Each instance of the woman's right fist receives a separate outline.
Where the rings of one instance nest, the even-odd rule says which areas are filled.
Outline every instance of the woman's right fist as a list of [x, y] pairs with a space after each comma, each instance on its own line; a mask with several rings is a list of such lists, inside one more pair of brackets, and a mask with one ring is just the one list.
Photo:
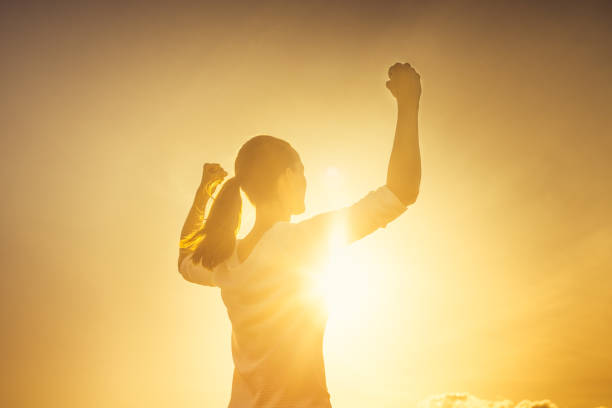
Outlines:
[[390, 79], [386, 82], [386, 86], [391, 92], [398, 102], [403, 104], [406, 103], [412, 104], [418, 106], [421, 93], [420, 75], [407, 63], [402, 64], [398, 62], [390, 67], [388, 71], [388, 75]]
[[210, 197], [214, 193], [217, 187], [223, 180], [228, 174], [220, 165], [219, 163], [204, 163], [202, 176], [201, 185]]

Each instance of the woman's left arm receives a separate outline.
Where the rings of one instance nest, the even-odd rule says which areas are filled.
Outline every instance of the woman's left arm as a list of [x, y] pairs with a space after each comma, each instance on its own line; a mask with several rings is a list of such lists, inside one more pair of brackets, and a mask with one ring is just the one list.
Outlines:
[[187, 245], [188, 241], [201, 229], [204, 223], [204, 218], [206, 206], [209, 200], [217, 187], [223, 180], [227, 176], [227, 172], [217, 163], [205, 163], [203, 169], [202, 180], [196, 192], [193, 203], [182, 228], [179, 244], [179, 253], [178, 264], [179, 270], [182, 259], [194, 249]]

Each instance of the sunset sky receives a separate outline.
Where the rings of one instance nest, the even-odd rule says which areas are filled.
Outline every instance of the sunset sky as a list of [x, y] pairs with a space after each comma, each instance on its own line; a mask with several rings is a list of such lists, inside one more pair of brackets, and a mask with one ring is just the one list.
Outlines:
[[[206, 162], [218, 162], [232, 175], [237, 149], [253, 135], [268, 134], [288, 140], [301, 155], [307, 179], [306, 211], [293, 222], [352, 203], [384, 183], [395, 130], [396, 104], [385, 85], [389, 65], [408, 61], [422, 76], [419, 128], [423, 170], [420, 197], [400, 218], [348, 248], [330, 264], [330, 317], [325, 338], [326, 379], [334, 408], [481, 407], [489, 403], [511, 408], [523, 401], [547, 400], [561, 408], [612, 407], [612, 11], [611, 2], [482, 1], [393, 2], [281, 1], [112, 5], [24, 2], [0, 6], [1, 82], [2, 281], [0, 297], [2, 359], [1, 407], [225, 407], [229, 401], [233, 368], [230, 345], [231, 326], [218, 289], [190, 284], [177, 272], [178, 238]], [[241, 237], [253, 226], [254, 210], [245, 202]]]

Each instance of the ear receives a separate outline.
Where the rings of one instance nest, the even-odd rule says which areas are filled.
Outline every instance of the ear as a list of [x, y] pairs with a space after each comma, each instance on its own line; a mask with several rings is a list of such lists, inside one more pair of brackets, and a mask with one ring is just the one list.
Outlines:
[[276, 186], [277, 192], [279, 192], [280, 193], [282, 189], [284, 189], [287, 183], [287, 179], [288, 175], [286, 169], [279, 174], [279, 175], [276, 180]]
[[287, 168], [281, 172], [277, 179], [276, 184], [277, 191], [279, 195], [279, 197], [285, 192], [287, 188], [290, 184], [289, 182], [291, 175], [292, 170], [289, 168]]
[[288, 184], [287, 183], [293, 175], [292, 173], [293, 173], [292, 169], [288, 167], [289, 168], [285, 168], [281, 173], [279, 177], [279, 182], [284, 184]]

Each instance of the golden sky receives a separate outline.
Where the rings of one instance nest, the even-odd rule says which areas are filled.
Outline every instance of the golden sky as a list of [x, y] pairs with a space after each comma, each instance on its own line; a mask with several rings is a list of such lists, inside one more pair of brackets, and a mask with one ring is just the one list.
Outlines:
[[[488, 401], [550, 400], [561, 408], [612, 406], [612, 140], [610, 65], [612, 61], [612, 9], [608, 2], [430, 2], [313, 2], [179, 5], [97, 6], [23, 4], [1, 7], [2, 89], [2, 246], [3, 278], [1, 298], [3, 376], [0, 405], [15, 407], [223, 407], [229, 402], [232, 368], [229, 321], [217, 289], [189, 284], [176, 271], [178, 237], [205, 162], [218, 162], [231, 173], [239, 146], [256, 134], [270, 134], [287, 140], [300, 152], [308, 181], [306, 212], [294, 221], [351, 203], [384, 183], [396, 120], [395, 102], [384, 85], [388, 67], [397, 61], [412, 63], [422, 77], [420, 128], [423, 173], [420, 197], [399, 219], [350, 247], [337, 263], [325, 343], [326, 373], [333, 406], [340, 408], [439, 406], [483, 406]], [[241, 236], [252, 226], [253, 209], [246, 206]], [[467, 393], [462, 397], [436, 397], [448, 393]]]

